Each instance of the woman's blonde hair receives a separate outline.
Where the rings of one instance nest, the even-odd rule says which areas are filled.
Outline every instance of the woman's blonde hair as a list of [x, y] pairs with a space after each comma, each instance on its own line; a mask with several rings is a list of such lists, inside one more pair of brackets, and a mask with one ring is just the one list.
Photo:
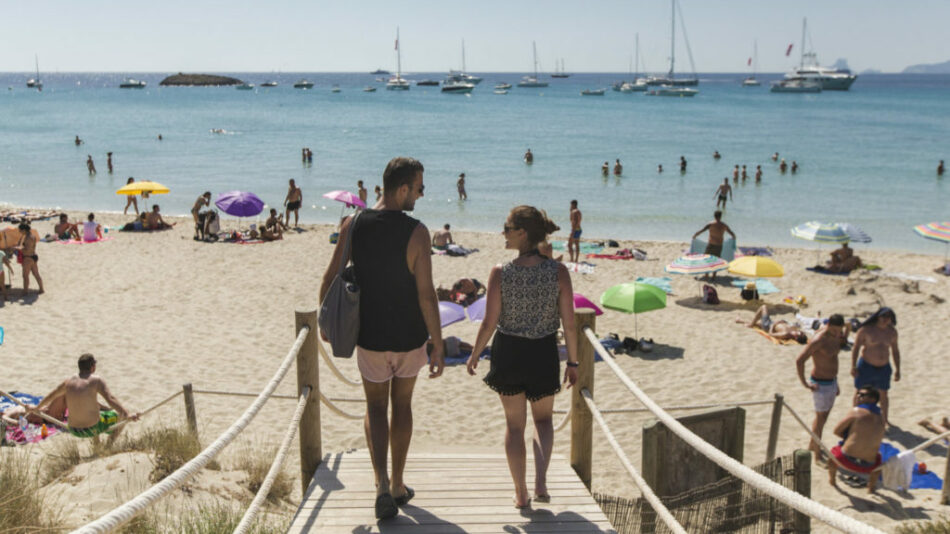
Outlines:
[[516, 229], [524, 229], [531, 244], [535, 245], [545, 240], [548, 235], [560, 229], [554, 222], [550, 220], [544, 211], [528, 205], [521, 205], [512, 209], [510, 213], [510, 217], [513, 224]]

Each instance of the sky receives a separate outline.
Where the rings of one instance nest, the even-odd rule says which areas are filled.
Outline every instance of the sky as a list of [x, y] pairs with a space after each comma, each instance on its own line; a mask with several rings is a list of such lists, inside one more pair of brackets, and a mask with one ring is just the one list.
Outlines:
[[[34, 69], [34, 54], [39, 56], [41, 70], [48, 72], [362, 72], [382, 68], [395, 71], [394, 43], [397, 25], [400, 29], [403, 72], [438, 72], [461, 67], [461, 43], [464, 38], [467, 70], [474, 72], [527, 72], [532, 70], [532, 41], [536, 42], [542, 71], [550, 71], [561, 58], [568, 72], [627, 72], [639, 33], [642, 60], [650, 72], [668, 69], [670, 38], [670, 1], [664, 0], [478, 0], [474, 1], [368, 0], [327, 2], [320, 0], [163, 0], [154, 2], [105, 0], [0, 0], [0, 72], [22, 72]], [[757, 40], [759, 72], [782, 72], [797, 63], [803, 18], [807, 16], [811, 45], [826, 66], [843, 57], [857, 73], [869, 68], [895, 73], [912, 64], [950, 61], [950, 45], [946, 44], [946, 21], [950, 19], [950, 2], [943, 0], [909, 0], [902, 2], [875, 0], [679, 0], [697, 72], [743, 72]], [[677, 22], [676, 63], [688, 71], [689, 62], [680, 26]], [[796, 44], [790, 58], [784, 57], [788, 44]]]

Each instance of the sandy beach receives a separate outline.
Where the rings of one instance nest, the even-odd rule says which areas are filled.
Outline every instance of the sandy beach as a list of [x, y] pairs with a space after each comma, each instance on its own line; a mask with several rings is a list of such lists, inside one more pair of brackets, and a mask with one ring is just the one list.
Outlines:
[[[192, 220], [181, 218], [173, 230], [154, 233], [108, 233], [109, 240], [93, 244], [39, 243], [37, 251], [46, 293], [22, 295], [19, 267], [8, 302], [0, 304], [0, 326], [4, 327], [2, 388], [43, 395], [75, 370], [77, 356], [90, 351], [99, 360], [98, 372], [130, 410], [143, 410], [191, 382], [197, 388], [258, 393], [294, 341], [294, 308], [315, 308], [321, 278], [332, 251], [329, 226], [306, 226], [275, 243], [246, 245], [194, 242]], [[817, 246], [803, 242], [803, 249], [774, 248], [774, 258], [785, 267], [785, 277], [772, 280], [781, 291], [762, 297], [776, 319], [793, 320], [798, 305], [782, 303], [784, 296], [805, 296], [803, 315], [865, 317], [884, 304], [896, 310], [902, 360], [900, 381], [892, 384], [889, 441], [903, 450], [934, 436], [916, 424], [921, 418], [950, 416], [950, 410], [938, 395], [947, 382], [947, 366], [941, 362], [950, 287], [947, 277], [934, 273], [943, 257], [854, 247], [863, 260], [883, 268], [834, 277], [804, 270], [815, 263]], [[701, 303], [699, 283], [689, 276], [674, 277], [666, 308], [638, 316], [639, 336], [655, 340], [653, 353], [617, 356], [618, 364], [662, 407], [729, 401], [771, 400], [779, 392], [809, 423], [814, 415], [811, 393], [799, 384], [794, 364], [801, 347], [776, 345], [735, 321], [750, 320], [757, 305], [741, 301], [738, 288], [717, 286], [722, 303], [716, 307]], [[415, 425], [411, 452], [469, 446], [502, 453], [503, 417], [496, 394], [456, 365], [435, 380], [419, 377], [414, 401]], [[948, 510], [938, 504], [940, 490], [913, 490], [909, 496], [882, 489], [874, 495], [839, 484], [840, 491], [830, 487], [823, 467], [812, 470], [812, 498], [889, 531], [901, 520], [938, 518]], [[572, 275], [575, 290], [595, 301], [609, 286], [641, 276], [666, 276], [662, 269], [688, 246], [683, 242], [624, 241], [619, 244], [647, 251], [647, 261], [594, 259], [594, 273]], [[432, 256], [435, 284], [448, 287], [461, 276], [487, 280], [490, 267], [513, 257], [498, 234], [453, 232], [456, 242], [479, 251], [467, 257]], [[97, 484], [133, 485], [112, 499], [85, 500], [89, 487], [81, 482], [57, 485], [64, 500], [84, 503], [67, 514], [75, 526], [106, 512], [148, 482], [131, 480], [124, 470], [113, 477], [96, 477]], [[593, 491], [634, 497], [638, 493], [598, 429], [594, 430]], [[239, 454], [243, 447], [275, 447], [290, 415], [292, 401], [273, 400], [225, 456]], [[197, 407], [202, 442], [208, 444], [244, 410], [251, 399], [199, 395]], [[324, 452], [365, 447], [362, 424], [323, 410]], [[745, 463], [752, 466], [764, 460], [771, 407], [751, 406], [746, 413]], [[605, 366], [597, 363], [595, 397], [602, 408], [641, 407]], [[629, 457], [639, 464], [641, 428], [650, 418], [639, 413], [606, 416]], [[831, 428], [851, 406], [850, 350], [840, 352], [842, 392], [831, 413], [823, 441], [831, 446]], [[634, 336], [634, 317], [609, 310], [597, 319], [598, 335]], [[787, 414], [783, 417], [778, 449], [780, 455], [807, 446], [807, 435]], [[178, 400], [150, 415], [143, 424], [184, 425], [184, 414]], [[363, 392], [343, 385], [324, 367], [321, 388], [330, 397], [358, 397]], [[917, 455], [932, 471], [943, 477], [947, 447], [937, 444]], [[465, 321], [446, 327], [443, 332], [473, 343], [478, 324]], [[120, 226], [132, 217], [97, 212], [97, 220], [110, 227]], [[335, 361], [350, 378], [358, 377], [355, 359]], [[568, 455], [568, 433], [557, 433], [554, 452]], [[292, 371], [277, 393], [294, 394], [295, 383]], [[52, 220], [33, 224], [42, 236], [52, 231]], [[567, 409], [570, 397], [562, 391], [555, 408]], [[295, 452], [287, 463], [287, 472], [298, 473]], [[910, 280], [881, 273], [902, 273], [925, 279]], [[361, 412], [359, 403], [345, 403], [346, 410]], [[69, 212], [71, 220], [83, 220], [87, 213]], [[432, 230], [442, 222], [425, 221]], [[821, 262], [831, 249], [825, 245]]]

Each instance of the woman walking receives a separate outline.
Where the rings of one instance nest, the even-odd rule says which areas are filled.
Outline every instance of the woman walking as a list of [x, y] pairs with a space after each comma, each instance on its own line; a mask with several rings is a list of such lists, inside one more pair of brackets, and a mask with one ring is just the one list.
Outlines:
[[[136, 215], [139, 215], [139, 211], [137, 205], [137, 200], [136, 195], [128, 195], [127, 199], [127, 203], [123, 211], [123, 214], [127, 214], [127, 211], [130, 206], [133, 206], [135, 211]], [[131, 184], [135, 181], [133, 177], [129, 177], [127, 181], [127, 185]]]
[[534, 500], [547, 503], [550, 499], [546, 485], [546, 474], [553, 446], [553, 429], [552, 416], [555, 394], [560, 391], [559, 357], [556, 336], [559, 324], [563, 327], [568, 356], [563, 382], [570, 387], [577, 381], [577, 343], [574, 323], [573, 294], [570, 276], [565, 266], [540, 254], [537, 246], [558, 228], [542, 211], [530, 206], [519, 206], [511, 210], [504, 226], [505, 248], [517, 251], [518, 255], [513, 261], [492, 268], [487, 287], [486, 312], [467, 366], [469, 374], [475, 375], [479, 355], [493, 334], [490, 369], [483, 381], [499, 394], [506, 418], [505, 449], [508, 463], [515, 487], [514, 505], [518, 508], [526, 508], [530, 503], [526, 480], [526, 450], [524, 438], [528, 405], [535, 425], [535, 436], [533, 444], [535, 471]]

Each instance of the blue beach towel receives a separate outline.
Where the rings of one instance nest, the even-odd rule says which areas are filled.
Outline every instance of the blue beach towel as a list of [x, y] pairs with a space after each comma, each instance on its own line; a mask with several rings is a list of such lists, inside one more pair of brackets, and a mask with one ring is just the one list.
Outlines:
[[[726, 238], [723, 243], [722, 253], [718, 256], [727, 261], [731, 261], [735, 259], [736, 245], [736, 241], [731, 238]], [[691, 243], [690, 253], [699, 254], [705, 253], [708, 242], [705, 240], [698, 238], [694, 238]]]
[[806, 270], [814, 272], [820, 274], [832, 275], [843, 276], [848, 276], [849, 272], [836, 273], [829, 271], [825, 268], [820, 266], [816, 266], [814, 267], [806, 267]]
[[669, 277], [637, 277], [636, 282], [648, 284], [664, 290], [668, 294], [673, 294], [671, 283], [672, 279]]
[[[939, 476], [931, 471], [924, 474], [918, 472], [918, 464], [915, 464], [911, 481], [910, 489], [942, 489], [943, 483]], [[882, 442], [879, 451], [882, 458], [882, 462], [886, 462], [890, 458], [900, 453], [901, 451], [888, 443]]]
[[[769, 280], [762, 278], [755, 279], [756, 288], [760, 296], [763, 295], [779, 292], [779, 289]], [[749, 282], [746, 280], [734, 280], [730, 284], [741, 289]]]
[[[446, 366], [463, 365], [467, 364], [467, 361], [471, 354], [471, 351], [460, 351], [458, 356], [454, 357], [446, 357], [445, 362]], [[480, 360], [489, 359], [491, 351], [490, 345], [483, 350], [479, 357]]]
[[[18, 399], [25, 404], [37, 406], [42, 399], [42, 396], [36, 396], [14, 391], [9, 393], [14, 397]], [[5, 397], [0, 396], [0, 412], [4, 412], [9, 409], [17, 406], [14, 402]]]
[[[598, 254], [603, 251], [603, 247], [594, 244], [589, 242], [580, 242], [580, 254]], [[552, 241], [551, 244], [553, 250], [563, 251], [567, 250], [565, 241]]]

